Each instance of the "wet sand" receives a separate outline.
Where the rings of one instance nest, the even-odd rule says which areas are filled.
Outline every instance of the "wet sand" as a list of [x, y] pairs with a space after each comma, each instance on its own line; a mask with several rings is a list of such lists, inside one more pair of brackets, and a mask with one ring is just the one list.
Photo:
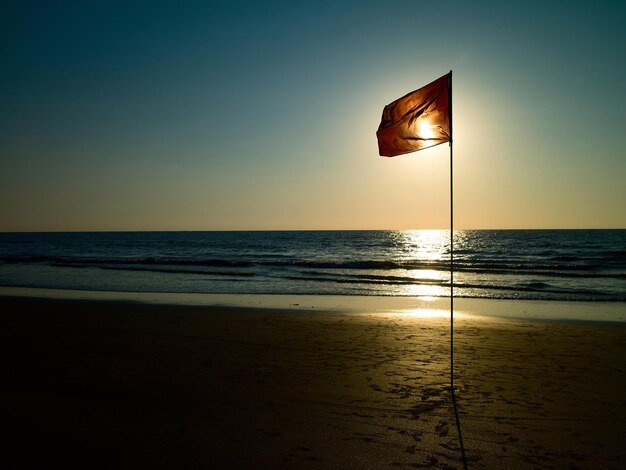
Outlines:
[[562, 468], [625, 468], [626, 430], [626, 329], [623, 324], [542, 322], [465, 316], [455, 321], [455, 383], [460, 387], [453, 397], [449, 391], [449, 320], [444, 317], [361, 311], [356, 313], [295, 309], [156, 305], [134, 302], [67, 300], [0, 297], [0, 362], [3, 378], [0, 396], [3, 461], [9, 469], [60, 466], [87, 468]]

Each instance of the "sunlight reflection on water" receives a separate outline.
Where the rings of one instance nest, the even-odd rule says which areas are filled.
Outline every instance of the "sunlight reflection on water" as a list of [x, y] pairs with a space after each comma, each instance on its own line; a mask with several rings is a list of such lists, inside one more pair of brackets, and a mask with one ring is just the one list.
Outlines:
[[418, 259], [428, 261], [434, 261], [442, 259], [449, 251], [449, 231], [445, 230], [409, 230], [396, 232], [397, 242], [404, 246], [404, 259]]
[[[409, 230], [395, 232], [397, 246], [402, 246], [402, 259], [408, 261], [417, 260], [437, 262], [448, 257], [450, 244], [450, 232], [446, 230]], [[421, 297], [444, 297], [449, 295], [449, 276], [446, 272], [433, 269], [420, 269], [406, 271], [406, 276], [415, 279], [416, 284], [406, 284], [394, 286], [392, 295], [397, 295]]]

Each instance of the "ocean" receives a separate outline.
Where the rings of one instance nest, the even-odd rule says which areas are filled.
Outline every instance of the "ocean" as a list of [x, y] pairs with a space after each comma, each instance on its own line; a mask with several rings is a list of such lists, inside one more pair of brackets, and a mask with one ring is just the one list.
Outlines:
[[[431, 297], [449, 297], [450, 277], [449, 231], [417, 230], [413, 231], [267, 231], [24, 233], [0, 233], [0, 286], [127, 292], [246, 294], [336, 295]], [[454, 293], [456, 297], [572, 301], [626, 301], [626, 230], [463, 230], [454, 233]]]

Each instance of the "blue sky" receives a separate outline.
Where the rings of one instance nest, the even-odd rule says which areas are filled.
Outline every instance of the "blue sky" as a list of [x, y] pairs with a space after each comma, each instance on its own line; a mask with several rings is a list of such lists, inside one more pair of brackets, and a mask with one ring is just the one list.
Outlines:
[[0, 9], [4, 72], [0, 78], [0, 230], [202, 230], [225, 229], [381, 229], [446, 228], [448, 224], [448, 149], [446, 145], [391, 159], [378, 157], [375, 133], [385, 104], [453, 70], [455, 185], [455, 215], [458, 228], [545, 228], [626, 227], [626, 160], [622, 142], [626, 99], [624, 54], [626, 7], [620, 2], [366, 2], [23, 2], [4, 2]]

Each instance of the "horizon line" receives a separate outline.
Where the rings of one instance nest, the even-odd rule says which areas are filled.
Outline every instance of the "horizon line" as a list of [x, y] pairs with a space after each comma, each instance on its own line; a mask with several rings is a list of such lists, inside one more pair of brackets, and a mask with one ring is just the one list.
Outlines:
[[[164, 232], [172, 233], [177, 232], [181, 233], [200, 232], [350, 232], [397, 231], [401, 232], [410, 231], [449, 231], [449, 228], [389, 229], [327, 229], [323, 228], [317, 229], [299, 229], [301, 228], [289, 229], [276, 228], [272, 229], [179, 229], [175, 230], [159, 229], [133, 230], [114, 229], [108, 230], [0, 230], [0, 234], [22, 234], [45, 233], [166, 233]], [[505, 227], [503, 228], [455, 228], [453, 232], [470, 231], [522, 231], [526, 230], [541, 231], [574, 230], [626, 230], [626, 227], [596, 227], [590, 228], [586, 227], [570, 228], [557, 227], [551, 228], [509, 228]]]

